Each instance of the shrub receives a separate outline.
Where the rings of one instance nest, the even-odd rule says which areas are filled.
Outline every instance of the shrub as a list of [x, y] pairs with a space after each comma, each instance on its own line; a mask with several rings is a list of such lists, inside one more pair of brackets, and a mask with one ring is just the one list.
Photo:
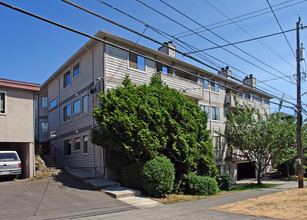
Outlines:
[[288, 163], [290, 164], [287, 164], [287, 162], [280, 164], [277, 166], [278, 171], [281, 176], [283, 176], [287, 177], [287, 170], [289, 165], [289, 172], [290, 176], [295, 175], [297, 175], [297, 167], [296, 162], [297, 161], [293, 160], [289, 162]]
[[142, 181], [142, 186], [146, 193], [154, 197], [164, 197], [173, 190], [173, 186], [175, 177], [175, 173], [174, 166], [169, 159], [163, 156], [158, 156], [153, 159], [146, 162], [142, 169], [141, 175]]
[[142, 168], [144, 164], [144, 163], [139, 162], [135, 162], [127, 166], [122, 169], [122, 182], [124, 186], [133, 188], [138, 189], [142, 189], [141, 174]]
[[218, 190], [217, 183], [215, 179], [207, 176], [202, 176], [198, 175], [195, 173], [189, 173], [186, 178], [186, 183], [185, 185], [186, 189], [186, 193], [194, 195], [212, 195], [216, 194], [217, 190]]
[[216, 176], [216, 179], [218, 186], [219, 189], [222, 190], [230, 191], [232, 187], [233, 181], [232, 183], [232, 179], [229, 175], [225, 174], [221, 174]]

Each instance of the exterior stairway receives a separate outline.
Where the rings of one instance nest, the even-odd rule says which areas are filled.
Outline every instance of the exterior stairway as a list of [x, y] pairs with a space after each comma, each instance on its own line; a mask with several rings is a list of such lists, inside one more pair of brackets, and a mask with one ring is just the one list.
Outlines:
[[56, 175], [60, 173], [61, 172], [63, 167], [61, 165], [54, 161], [53, 156], [51, 155], [43, 155], [41, 156], [44, 161], [49, 173], [53, 174], [51, 175]]

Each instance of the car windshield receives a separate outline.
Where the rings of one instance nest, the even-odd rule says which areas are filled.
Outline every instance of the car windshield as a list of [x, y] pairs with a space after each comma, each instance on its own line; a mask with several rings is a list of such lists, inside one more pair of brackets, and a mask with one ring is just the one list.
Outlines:
[[17, 155], [14, 153], [0, 153], [0, 161], [18, 161]]

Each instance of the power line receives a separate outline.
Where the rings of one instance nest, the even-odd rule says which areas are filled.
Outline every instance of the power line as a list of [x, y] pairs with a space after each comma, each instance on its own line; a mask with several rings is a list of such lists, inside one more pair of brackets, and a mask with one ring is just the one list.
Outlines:
[[[152, 10], [169, 19], [175, 23], [180, 25], [189, 30], [194, 31], [189, 28], [176, 21], [168, 16], [158, 11], [152, 7], [144, 3], [139, 0], [136, 0], [139, 2]], [[163, 3], [174, 10], [180, 14], [184, 16], [190, 20], [191, 20], [195, 23], [206, 29], [206, 27], [205, 27], [199, 23], [181, 12], [172, 6], [166, 3], [162, 0], [159, 0]], [[234, 55], [253, 65], [270, 74], [276, 77], [280, 77], [258, 66], [243, 58], [235, 54]], [[211, 33], [226, 41], [226, 42], [228, 41], [213, 32], [209, 30]], [[228, 50], [224, 49], [226, 48], [221, 48], [223, 49], [232, 54], [234, 54]], [[291, 82], [284, 79], [281, 80], [283, 80], [292, 84]], [[197, 34], [198, 35], [203, 38], [206, 39], [206, 38], [201, 35]], [[213, 43], [213, 44], [217, 45], [217, 44], [209, 40], [209, 42]], [[286, 76], [287, 75], [281, 72], [279, 73], [281, 73]], [[243, 52], [247, 53], [246, 52], [242, 50]], [[241, 50], [242, 49], [238, 48], [239, 49]], [[237, 48], [236, 45], [235, 47]], [[276, 71], [278, 71], [277, 69]]]
[[[233, 20], [253, 14], [269, 9], [269, 6], [268, 8], [260, 9], [256, 11], [245, 14], [235, 17], [232, 18]], [[183, 32], [176, 34], [178, 38], [181, 38], [189, 36], [194, 34], [195, 33], [190, 33], [190, 31], [187, 31]], [[257, 15], [250, 16], [246, 18], [237, 20], [237, 21], [234, 22], [238, 22], [246, 20], [253, 18], [270, 13], [270, 11], [267, 12], [261, 13]], [[307, 1], [307, 0], [302, 0], [302, 1], [295, 3], [282, 7], [275, 9], [275, 11], [276, 11], [293, 6]], [[210, 28], [210, 30], [211, 30], [222, 27], [232, 24], [232, 22], [230, 22], [228, 23]], [[207, 25], [207, 28], [215, 25], [229, 21], [228, 19], [223, 21], [222, 21], [212, 24]], [[196, 28], [198, 29], [194, 29], [194, 31], [201, 30], [197, 32], [199, 33], [207, 31], [202, 29], [203, 28]], [[292, 1], [294, 0], [290, 0], [283, 3], [280, 3], [273, 6], [273, 7], [278, 6]], [[178, 35], [182, 35], [183, 36], [178, 36]], [[186, 34], [184, 35], [181, 34]]]
[[[178, 44], [178, 42], [179, 42], [184, 45], [191, 49], [191, 48], [195, 48], [195, 47], [169, 34], [144, 22], [139, 19], [138, 19], [133, 16], [126, 13], [119, 9], [112, 6], [111, 5], [100, 0], [98, 0], [98, 1], [111, 8], [133, 19], [150, 28], [157, 33], [164, 37], [168, 36], [172, 38], [172, 40], [176, 40]], [[206, 53], [205, 53], [206, 55], [211, 57], [211, 58], [216, 60], [226, 65], [231, 67], [231, 68], [236, 70], [246, 75], [249, 75], [242, 71], [214, 57]], [[283, 92], [269, 85], [266, 85], [269, 87], [281, 93], [283, 93]], [[233, 77], [231, 78], [234, 79], [239, 82], [242, 83], [242, 81]], [[294, 98], [288, 95], [286, 95], [294, 99], [296, 98]], [[264, 90], [260, 90], [262, 92], [264, 92]], [[277, 99], [281, 99], [279, 98], [277, 97]], [[257, 89], [258, 91], [259, 89], [259, 88]]]
[[266, 0], [272, 12], [279, 27], [282, 32], [284, 37], [287, 42], [287, 43], [291, 50], [295, 58], [296, 58], [295, 52], [293, 50], [284, 32], [282, 27], [281, 26], [279, 21], [269, 1], [270, 0]]
[[[188, 19], [207, 30], [214, 35], [228, 43], [230, 43], [229, 41], [212, 31], [208, 29], [204, 26], [198, 22], [188, 16], [174, 7], [162, 0], [160, 0], [161, 2], [167, 6]], [[254, 56], [243, 50], [235, 45], [231, 45], [233, 46], [237, 49], [256, 60], [266, 66], [282, 74], [283, 75], [287, 75], [262, 61]], [[239, 58], [248, 63], [276, 77], [278, 77], [277, 75], [272, 73], [253, 63], [230, 51], [224, 48], [221, 48], [224, 50]], [[189, 30], [194, 31], [189, 28], [185, 26], [171, 18], [149, 6], [139, 0], [136, 0], [141, 3], [162, 15], [183, 27]], [[216, 46], [220, 46], [219, 45], [212, 41], [208, 39], [203, 36], [196, 33], [199, 36], [216, 45]], [[292, 84], [291, 82], [284, 79], [283, 80], [288, 82]]]
[[[256, 37], [244, 40], [231, 43], [217, 46], [216, 47], [212, 47], [204, 49], [196, 50], [197, 51], [188, 52], [187, 54], [199, 53], [200, 52], [216, 49], [220, 48], [234, 45], [248, 42], [265, 38], [271, 37], [285, 33], [294, 31], [297, 29], [293, 28], [295, 29], [290, 29], [283, 32], [279, 32], [266, 35], [258, 37]], [[307, 28], [307, 26], [305, 26], [300, 29]]]
[[164, 46], [171, 50], [183, 55], [199, 63], [216, 71], [218, 71], [218, 69], [207, 64], [198, 59], [195, 58], [187, 54], [176, 49], [170, 47], [150, 37], [140, 33], [134, 30], [123, 25], [105, 17], [92, 11], [77, 4], [67, 0], [61, 0], [66, 3], [82, 10], [93, 15], [102, 19], [108, 22], [118, 26], [133, 33], [143, 37], [162, 46]]
[[[99, 38], [95, 36], [93, 36], [77, 30], [64, 25], [45, 18], [40, 16], [24, 10], [8, 4], [3, 2], [0, 2], [0, 4], [7, 7], [20, 12], [26, 14], [30, 16], [46, 22], [62, 28], [78, 34], [98, 41], [117, 48], [121, 49], [125, 51], [134, 53], [138, 55], [142, 56], [147, 59], [152, 61], [161, 63], [161, 64], [186, 73], [207, 81], [216, 83], [218, 85], [226, 88], [234, 89], [230, 87], [228, 87], [215, 81], [211, 79], [214, 78], [215, 74], [211, 73], [213, 78], [209, 79], [208, 79], [203, 76], [194, 74], [189, 72], [162, 62], [153, 58], [146, 56], [135, 51], [133, 51], [115, 44]], [[262, 93], [264, 93], [274, 97], [274, 98], [281, 99], [277, 97], [269, 94], [268, 93], [263, 91]], [[295, 105], [293, 103], [289, 102], [289, 104]]]
[[[234, 20], [230, 18], [226, 15], [220, 10], [213, 5], [207, 0], [203, 0], [205, 1], [212, 7], [221, 14], [230, 20], [234, 24], [250, 36], [254, 38], [254, 37], [250, 32], [243, 28], [236, 22], [234, 22]], [[295, 69], [297, 68], [294, 66], [285, 59], [276, 51], [264, 42], [263, 42], [258, 39], [257, 40], [257, 41], [281, 59]], [[218, 0], [216, 0], [221, 6], [231, 14], [233, 15], [231, 11], [226, 7]], [[245, 27], [251, 31], [257, 36], [258, 35], [242, 21], [241, 22]]]

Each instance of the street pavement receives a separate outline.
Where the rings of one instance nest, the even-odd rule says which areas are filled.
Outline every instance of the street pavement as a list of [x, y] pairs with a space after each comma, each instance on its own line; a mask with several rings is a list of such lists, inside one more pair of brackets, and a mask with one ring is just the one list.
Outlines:
[[210, 208], [251, 198], [274, 193], [292, 188], [297, 188], [297, 182], [272, 182], [282, 184], [282, 185], [267, 189], [227, 193], [213, 197], [194, 201], [184, 202], [176, 204], [142, 209], [138, 209], [113, 198], [101, 192], [96, 191], [91, 188], [85, 183], [74, 177], [66, 173], [62, 173], [57, 176], [34, 181], [0, 182], [0, 219], [26, 219], [85, 219], [89, 220], [104, 219], [122, 219], [126, 220], [149, 219], [212, 219], [220, 220], [231, 219], [241, 220], [242, 219], [269, 219], [242, 215], [233, 214], [210, 209]]
[[87, 217], [93, 215], [102, 215], [116, 212], [117, 213], [137, 208], [112, 198], [104, 193], [94, 190], [85, 183], [74, 177], [66, 173], [62, 173], [56, 176], [32, 181], [21, 180], [16, 182], [10, 181], [0, 182], [0, 219], [10, 220], [13, 219], [20, 219], [24, 220], [33, 219], [73, 219]]

